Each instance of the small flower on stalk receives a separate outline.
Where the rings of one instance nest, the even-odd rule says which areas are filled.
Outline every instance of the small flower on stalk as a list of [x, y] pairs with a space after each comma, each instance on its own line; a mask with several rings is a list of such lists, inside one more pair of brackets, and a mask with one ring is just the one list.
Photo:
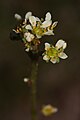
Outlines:
[[45, 43], [45, 52], [43, 54], [43, 61], [44, 59], [47, 63], [49, 60], [53, 63], [58, 63], [59, 62], [59, 58], [66, 59], [68, 56], [64, 53], [64, 49], [65, 49], [67, 45], [65, 41], [61, 40], [60, 40], [56, 43], [55, 47], [52, 45], [48, 43]]
[[36, 35], [37, 38], [40, 38], [45, 35], [54, 35], [53, 30], [54, 26], [55, 28], [58, 22], [54, 22], [52, 25], [51, 14], [48, 12], [46, 15], [45, 20], [43, 23], [38, 17], [32, 16], [29, 17], [29, 24], [24, 27], [28, 30], [32, 30], [30, 31], [35, 35]]
[[52, 106], [52, 105], [49, 104], [44, 106], [43, 105], [42, 112], [44, 116], [49, 116], [57, 112], [59, 110], [57, 108]]

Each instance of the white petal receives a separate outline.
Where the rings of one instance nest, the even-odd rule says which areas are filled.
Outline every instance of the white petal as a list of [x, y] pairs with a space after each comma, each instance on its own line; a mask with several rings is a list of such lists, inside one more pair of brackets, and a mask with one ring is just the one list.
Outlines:
[[48, 30], [48, 31], [43, 34], [45, 35], [54, 35], [53, 30]]
[[48, 50], [50, 48], [50, 44], [49, 43], [45, 43], [45, 50]]
[[19, 14], [15, 14], [14, 16], [17, 20], [21, 20], [22, 18]]
[[16, 33], [19, 33], [19, 31], [17, 31], [14, 29], [12, 30]]
[[28, 20], [31, 15], [32, 17], [32, 12], [27, 12], [25, 16], [25, 19]]
[[31, 25], [27, 25], [25, 28], [28, 30], [32, 30], [32, 29]]
[[52, 27], [52, 29], [56, 27], [58, 23], [58, 21], [57, 21], [53, 23], [51, 29]]
[[51, 15], [49, 11], [46, 15], [45, 19], [46, 21], [49, 20], [47, 21], [51, 20]]
[[63, 46], [63, 49], [65, 49], [67, 45], [66, 41]]
[[51, 19], [50, 21], [44, 21], [41, 26], [43, 28], [49, 27], [52, 23]]
[[24, 32], [24, 37], [27, 37], [28, 35], [27, 31], [25, 34]]
[[50, 61], [54, 64], [57, 62], [56, 59], [51, 59]]
[[31, 35], [27, 37], [27, 41], [30, 42], [34, 39], [34, 35], [33, 34], [29, 34]]
[[29, 52], [29, 48], [26, 48], [25, 51], [28, 52]]
[[37, 17], [36, 16], [36, 21], [40, 21], [41, 20]]
[[63, 59], [66, 59], [68, 56], [63, 52], [59, 54], [59, 57]]
[[44, 55], [43, 58], [43, 60], [48, 61], [49, 59], [50, 58], [46, 55]]
[[29, 17], [29, 22], [30, 22], [32, 26], [36, 26], [36, 17], [32, 16]]
[[61, 40], [60, 40], [56, 43], [55, 47], [56, 45], [57, 49], [61, 48], [61, 46], [64, 50], [65, 49], [67, 44], [66, 43], [65, 41]]

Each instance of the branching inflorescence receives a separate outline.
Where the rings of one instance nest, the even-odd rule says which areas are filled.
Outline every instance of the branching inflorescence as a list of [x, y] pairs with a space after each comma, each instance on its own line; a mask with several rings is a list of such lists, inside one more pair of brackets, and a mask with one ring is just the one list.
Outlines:
[[[10, 38], [13, 40], [21, 40], [24, 44], [25, 52], [27, 52], [32, 61], [32, 67], [31, 78], [30, 76], [32, 83], [32, 93], [31, 91], [32, 99], [32, 120], [35, 120], [36, 118], [36, 106], [35, 108], [36, 104], [36, 85], [35, 87], [37, 72], [38, 62], [39, 56], [42, 56], [44, 61], [49, 62], [49, 61], [52, 62], [53, 64], [58, 63], [59, 63], [60, 59], [60, 58], [65, 59], [68, 57], [64, 52], [65, 49], [67, 45], [67, 43], [63, 40], [62, 39], [58, 40], [55, 46], [47, 42], [46, 42], [44, 46], [44, 50], [40, 50], [39, 48], [42, 42], [41, 38], [46, 35], [48, 36], [52, 35], [53, 37], [54, 33], [54, 29], [57, 25], [58, 22], [56, 21], [57, 22], [52, 22], [51, 16], [50, 12], [47, 12], [44, 19], [43, 18], [39, 19], [39, 18], [32, 15], [32, 12], [27, 12], [29, 13], [26, 13], [24, 20], [20, 15], [16, 14], [15, 13], [15, 17], [19, 23], [19, 24], [14, 30], [13, 28], [11, 35], [10, 33]], [[52, 105], [48, 105], [43, 107], [42, 112], [45, 116], [51, 115], [53, 113], [57, 112], [57, 108], [50, 106]], [[24, 81], [27, 82], [30, 80], [27, 78], [25, 78]]]
[[[25, 51], [29, 53], [29, 52], [34, 54], [39, 53], [40, 53], [39, 49], [39, 45], [40, 46], [42, 41], [39, 39], [46, 35], [54, 35], [54, 29], [56, 26], [58, 22], [56, 21], [57, 22], [52, 22], [51, 17], [51, 15], [49, 11], [45, 16], [45, 19], [41, 18], [40, 20], [39, 18], [32, 15], [32, 12], [28, 12], [28, 14], [27, 12], [24, 19], [21, 18], [23, 17], [19, 16], [21, 15], [15, 14], [15, 18], [20, 22], [19, 26], [16, 27], [16, 29], [13, 29], [14, 34], [16, 34], [17, 38], [18, 39], [22, 39], [20, 40], [24, 43], [25, 49]], [[59, 58], [66, 59], [68, 56], [64, 53], [64, 49], [65, 49], [67, 45], [66, 42], [62, 41], [64, 40], [59, 40], [54, 47], [52, 44], [46, 43], [45, 42], [45, 47], [43, 53], [42, 52], [43, 60], [45, 60], [47, 63], [49, 60], [53, 63], [57, 63], [59, 62]], [[15, 40], [15, 37], [14, 38]]]

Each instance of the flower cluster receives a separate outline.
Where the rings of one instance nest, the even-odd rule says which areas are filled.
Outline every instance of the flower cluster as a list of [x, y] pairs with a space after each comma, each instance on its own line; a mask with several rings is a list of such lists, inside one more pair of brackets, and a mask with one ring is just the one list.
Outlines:
[[54, 29], [56, 26], [58, 22], [56, 21], [57, 22], [52, 22], [51, 16], [50, 12], [47, 12], [44, 19], [42, 17], [41, 19], [37, 17], [32, 15], [32, 12], [27, 12], [24, 19], [18, 14], [15, 14], [15, 18], [19, 21], [20, 21], [20, 22], [19, 26], [15, 27], [17, 28], [12, 30], [18, 35], [20, 35], [21, 39], [24, 44], [25, 48], [25, 51], [29, 53], [31, 52], [31, 57], [32, 55], [35, 56], [32, 54], [36, 54], [37, 52], [37, 56], [39, 56], [38, 53], [40, 53], [41, 52], [43, 57], [43, 60], [47, 61], [45, 62], [51, 61], [53, 63], [58, 63], [60, 59], [60, 58], [65, 59], [68, 57], [64, 52], [64, 48], [65, 49], [67, 45], [65, 41], [61, 40], [58, 41], [55, 46], [51, 45], [53, 44], [45, 43], [45, 49], [42, 53], [40, 50], [39, 52], [39, 46], [41, 43], [40, 37], [41, 38], [43, 37], [41, 36], [48, 35], [54, 35]]
[[[50, 12], [48, 12], [45, 16], [45, 21], [43, 18], [39, 19], [39, 18], [32, 15], [32, 12], [27, 12], [29, 13], [26, 13], [24, 21], [23, 19], [23, 24], [19, 30], [18, 28], [15, 32], [19, 33], [17, 32], [21, 32], [23, 33], [23, 37], [22, 39], [25, 44], [25, 49], [26, 47], [25, 51], [29, 52], [31, 49], [31, 51], [35, 50], [33, 51], [37, 50], [39, 43], [40, 45], [40, 40], [39, 40], [42, 36], [47, 35], [54, 35], [53, 30], [56, 26], [58, 22], [57, 21], [52, 23], [51, 16]], [[17, 20], [21, 20], [22, 18], [20, 15], [16, 14], [15, 13], [15, 17]]]
[[59, 58], [66, 59], [68, 56], [64, 53], [64, 49], [65, 49], [67, 45], [65, 41], [61, 40], [59, 40], [56, 44], [55, 46], [48, 44], [50, 43], [45, 43], [45, 52], [43, 54], [43, 61], [44, 59], [47, 63], [49, 60], [53, 63], [58, 63], [59, 62]]

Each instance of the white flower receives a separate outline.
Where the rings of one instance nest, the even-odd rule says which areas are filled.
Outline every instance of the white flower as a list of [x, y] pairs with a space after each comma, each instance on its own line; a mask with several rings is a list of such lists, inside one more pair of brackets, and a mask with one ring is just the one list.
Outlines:
[[30, 42], [34, 39], [34, 35], [28, 32], [29, 33], [25, 32], [27, 33], [24, 33], [24, 36], [28, 42]]
[[59, 58], [64, 59], [66, 59], [68, 56], [64, 53], [64, 49], [65, 49], [67, 45], [65, 41], [61, 40], [59, 40], [56, 44], [54, 48], [54, 46], [49, 44], [50, 43], [45, 43], [45, 52], [43, 54], [43, 61], [44, 59], [47, 63], [49, 60], [53, 63], [58, 63], [59, 62]]
[[27, 13], [31, 16], [28, 17], [29, 21], [29, 25], [28, 23], [25, 27], [25, 29], [30, 30], [31, 30], [31, 31], [35, 36], [36, 34], [36, 38], [40, 39], [42, 36], [47, 35], [54, 35], [53, 30], [53, 28], [57, 25], [57, 21], [52, 24], [51, 16], [50, 12], [47, 12], [46, 16], [45, 17], [45, 21], [42, 22], [38, 17], [32, 16], [32, 13]]
[[18, 14], [17, 13], [13, 16], [18, 20], [21, 20], [23, 18]]
[[[38, 17], [31, 16], [29, 17], [29, 22], [30, 22], [30, 24], [26, 25], [26, 27], [25, 27], [27, 30], [31, 30], [33, 34], [34, 33], [36, 35], [36, 37], [40, 39], [43, 36], [41, 34], [42, 33], [42, 29], [37, 25], [37, 21], [40, 22], [40, 19]], [[31, 25], [30, 24], [31, 24]]]
[[[38, 17], [33, 16], [32, 13], [33, 12], [27, 12], [25, 16], [25, 18], [23, 22], [22, 29], [20, 28], [21, 31], [19, 32], [23, 32], [24, 34], [25, 30], [28, 34], [28, 32], [32, 34], [37, 38], [35, 39], [40, 39], [42, 36], [47, 35], [54, 35], [53, 30], [53, 28], [57, 25], [57, 21], [52, 24], [51, 16], [50, 12], [47, 12], [45, 16], [45, 21], [43, 18], [43, 20], [38, 18]], [[17, 20], [21, 20], [22, 19], [20, 15], [16, 14], [15, 13], [15, 17]], [[30, 38], [32, 37], [28, 37], [27, 39], [27, 37], [25, 38], [29, 41], [31, 41], [31, 39]], [[20, 30], [16, 30], [18, 31]]]

